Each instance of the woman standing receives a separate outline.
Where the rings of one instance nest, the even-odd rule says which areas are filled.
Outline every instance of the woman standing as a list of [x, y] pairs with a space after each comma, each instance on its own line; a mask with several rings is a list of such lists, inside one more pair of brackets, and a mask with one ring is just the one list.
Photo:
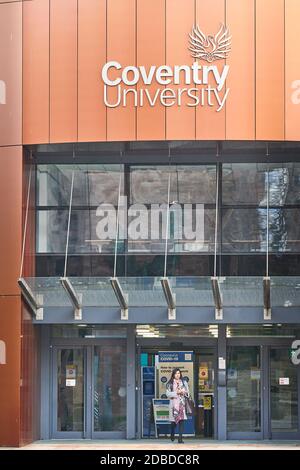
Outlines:
[[170, 398], [170, 404], [171, 434], [171, 440], [174, 441], [175, 439], [175, 429], [178, 423], [179, 433], [178, 443], [183, 443], [182, 434], [183, 434], [184, 420], [187, 420], [186, 407], [186, 399], [189, 395], [189, 390], [187, 382], [183, 379], [181, 371], [179, 368], [175, 368], [172, 372], [171, 378], [167, 384], [166, 389], [166, 393], [168, 398]]

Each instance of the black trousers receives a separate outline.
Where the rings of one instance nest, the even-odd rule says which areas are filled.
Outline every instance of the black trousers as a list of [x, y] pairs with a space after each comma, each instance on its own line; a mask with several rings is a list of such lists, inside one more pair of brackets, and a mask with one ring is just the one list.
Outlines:
[[[184, 420], [182, 420], [178, 422], [179, 436], [183, 437], [182, 436], [184, 427]], [[174, 436], [175, 434], [176, 423], [175, 422], [171, 422], [171, 436]]]

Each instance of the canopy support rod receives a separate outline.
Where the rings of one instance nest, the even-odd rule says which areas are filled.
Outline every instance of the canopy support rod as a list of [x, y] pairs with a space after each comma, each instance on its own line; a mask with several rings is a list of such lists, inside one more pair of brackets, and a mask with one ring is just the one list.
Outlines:
[[[120, 165], [119, 185], [118, 190], [118, 201], [116, 221], [115, 247], [114, 250], [114, 264], [113, 275], [110, 279], [111, 286], [114, 292], [120, 306], [121, 312], [121, 320], [128, 320], [128, 294], [124, 293], [121, 285], [117, 276], [117, 261], [118, 249], [119, 227], [120, 208], [121, 200], [121, 195], [122, 177], [123, 173], [122, 170], [122, 166]], [[121, 153], [121, 160], [122, 158], [122, 151]]]
[[219, 211], [219, 177], [220, 167], [217, 163], [216, 172], [216, 206], [215, 223], [214, 246], [214, 274], [211, 278], [211, 283], [213, 295], [215, 306], [215, 320], [223, 320], [223, 306], [219, 280], [217, 276], [217, 261], [218, 233]]
[[166, 300], [168, 307], [168, 320], [176, 320], [176, 297], [171, 288], [170, 282], [167, 276], [167, 266], [168, 244], [169, 233], [170, 219], [170, 188], [171, 184], [170, 151], [170, 146], [169, 148], [169, 173], [168, 178], [167, 201], [167, 215], [166, 219], [165, 242], [164, 265], [164, 272], [163, 276], [160, 280], [162, 287]]
[[32, 170], [32, 166], [30, 165], [29, 177], [28, 184], [27, 193], [26, 204], [26, 208], [24, 226], [23, 234], [22, 253], [21, 258], [20, 275], [19, 277], [21, 278], [23, 274], [23, 270], [25, 253], [26, 238], [27, 232], [28, 219], [29, 207], [30, 196], [31, 186]]
[[[263, 279], [263, 287], [264, 309], [264, 320], [271, 320], [272, 315], [271, 310], [271, 298], [270, 300], [271, 291], [269, 271], [269, 207], [270, 199], [269, 176], [269, 162], [267, 162], [266, 186], [267, 186], [266, 190], [267, 194], [267, 206], [266, 229], [266, 275]], [[269, 157], [269, 148], [267, 143], [267, 149], [266, 156]]]
[[114, 256], [114, 272], [113, 277], [116, 278], [117, 267], [117, 263], [118, 243], [119, 223], [120, 202], [121, 196], [122, 173], [122, 167], [120, 166], [119, 186], [118, 191], [118, 204], [117, 208], [116, 227], [115, 245]]

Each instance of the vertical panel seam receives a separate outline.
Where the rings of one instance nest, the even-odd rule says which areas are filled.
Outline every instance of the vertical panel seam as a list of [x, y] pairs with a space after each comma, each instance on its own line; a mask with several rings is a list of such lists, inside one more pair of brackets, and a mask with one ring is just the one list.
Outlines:
[[[106, 62], [107, 64], [108, 58], [108, 0], [106, 0], [105, 3], [105, 29], [106, 27], [105, 34], [105, 39], [106, 43], [105, 46]], [[108, 117], [107, 106], [105, 106], [105, 125], [106, 141], [108, 141]]]
[[286, 141], [286, 0], [284, 0], [284, 5], [283, 3], [284, 11], [283, 19], [284, 35], [284, 81], [283, 100], [283, 114], [284, 122], [283, 133], [284, 141]]
[[77, 4], [77, 29], [76, 34], [77, 32], [77, 39], [76, 37], [77, 43], [77, 65], [76, 76], [77, 96], [77, 121], [76, 119], [77, 125], [77, 131], [76, 129], [77, 137], [77, 141], [78, 143], [79, 135], [79, 0], [76, 0]]
[[[195, 106], [195, 130], [194, 139], [197, 140], [197, 106]], [[197, 17], [197, 0], [195, 0], [194, 3], [194, 26], [196, 25]], [[194, 86], [196, 87], [196, 85], [194, 82]]]
[[[138, 32], [137, 29], [138, 28], [137, 24], [138, 6], [138, 0], [135, 0], [135, 36], [134, 34], [135, 40], [135, 64], [137, 68], [137, 50], [138, 46], [137, 37]], [[138, 122], [137, 118], [138, 112], [138, 106], [134, 107], [135, 113], [135, 140], [137, 140], [137, 128]], [[135, 87], [137, 93], [138, 91], [138, 85], [136, 83]]]
[[48, 47], [49, 51], [48, 68], [49, 66], [48, 75], [49, 85], [48, 83], [49, 88], [48, 93], [48, 120], [49, 118], [48, 127], [48, 140], [50, 145], [51, 139], [51, 0], [49, 0], [49, 9], [48, 7], [49, 13], [49, 42]]
[[[165, 6], [165, 64], [167, 64], [167, 0], [164, 0]], [[165, 118], [164, 121], [164, 126], [165, 140], [167, 140], [167, 110], [165, 106], [164, 109], [164, 114]]]
[[[227, 111], [226, 113], [227, 108], [227, 104], [225, 101], [225, 107], [224, 112], [225, 116], [224, 121], [224, 132], [225, 142], [227, 139]], [[226, 27], [227, 29], [227, 4], [226, 0], [224, 0], [224, 18]], [[225, 83], [225, 94], [227, 91], [227, 80]], [[227, 61], [225, 56], [225, 66], [227, 65]]]
[[24, 118], [23, 114], [24, 106], [24, 10], [23, 1], [21, 4], [22, 11], [21, 9], [21, 42], [22, 40], [21, 47], [21, 56], [22, 54], [21, 61], [21, 68], [22, 66], [21, 73], [21, 88], [22, 86], [21, 95], [21, 144], [23, 147], [24, 141], [24, 133], [23, 129], [24, 123]]
[[252, 0], [254, 1], [254, 136], [255, 142], [257, 139], [257, 36], [256, 38], [257, 32], [257, 7], [256, 0]]

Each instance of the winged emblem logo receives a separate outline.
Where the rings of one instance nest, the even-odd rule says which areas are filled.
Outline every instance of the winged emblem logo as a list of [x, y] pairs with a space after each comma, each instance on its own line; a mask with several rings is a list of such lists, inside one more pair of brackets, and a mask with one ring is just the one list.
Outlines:
[[208, 62], [212, 62], [216, 60], [224, 59], [228, 57], [228, 54], [231, 50], [231, 40], [232, 36], [230, 35], [229, 30], [224, 24], [221, 24], [219, 30], [215, 36], [211, 35], [205, 35], [201, 30], [198, 25], [195, 25], [192, 30], [192, 33], [189, 33], [189, 49], [193, 58], [206, 60]]

